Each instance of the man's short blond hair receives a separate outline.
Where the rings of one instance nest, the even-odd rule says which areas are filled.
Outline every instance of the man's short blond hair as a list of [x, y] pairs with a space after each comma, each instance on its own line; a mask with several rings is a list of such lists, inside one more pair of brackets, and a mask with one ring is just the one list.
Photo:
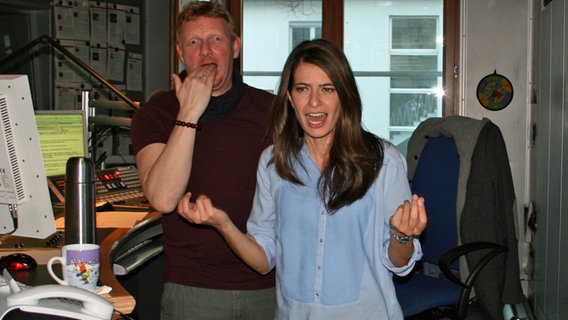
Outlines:
[[183, 23], [197, 19], [199, 17], [203, 17], [222, 18], [226, 23], [229, 29], [231, 40], [234, 40], [238, 36], [234, 22], [229, 12], [216, 0], [211, 1], [192, 1], [185, 5], [180, 13], [176, 22], [176, 43], [179, 43], [181, 39], [181, 28]]

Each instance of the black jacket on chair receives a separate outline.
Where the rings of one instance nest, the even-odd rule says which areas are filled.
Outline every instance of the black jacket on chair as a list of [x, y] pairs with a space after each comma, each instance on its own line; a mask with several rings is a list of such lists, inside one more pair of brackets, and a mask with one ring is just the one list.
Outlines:
[[[497, 256], [482, 272], [476, 282], [475, 289], [480, 302], [493, 317], [499, 320], [502, 316], [503, 304], [513, 304], [522, 303], [524, 298], [520, 281], [518, 249], [514, 218], [516, 204], [513, 182], [505, 143], [499, 128], [491, 122], [487, 122], [480, 132], [471, 163], [471, 169], [467, 187], [465, 203], [461, 218], [460, 229], [462, 242], [486, 241], [500, 244], [508, 248], [506, 255]], [[473, 254], [467, 258], [469, 266], [477, 262], [479, 255]]]

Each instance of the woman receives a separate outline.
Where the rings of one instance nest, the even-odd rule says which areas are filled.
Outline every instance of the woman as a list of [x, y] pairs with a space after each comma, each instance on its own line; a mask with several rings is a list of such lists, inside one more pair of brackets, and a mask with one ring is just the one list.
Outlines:
[[392, 273], [404, 275], [410, 272], [414, 264], [422, 256], [417, 238], [426, 226], [426, 213], [423, 199], [416, 196], [411, 197], [406, 175], [405, 160], [393, 145], [364, 130], [361, 123], [362, 105], [352, 71], [343, 52], [330, 42], [323, 40], [304, 41], [294, 49], [286, 61], [276, 99], [273, 106], [271, 123], [273, 132], [274, 145], [265, 150], [261, 156], [257, 173], [257, 186], [252, 212], [247, 225], [248, 234], [240, 233], [224, 211], [232, 208], [215, 208], [208, 196], [200, 195], [193, 203], [189, 192], [179, 203], [177, 211], [191, 223], [207, 224], [216, 228], [235, 252], [253, 269], [265, 275], [276, 266], [277, 284], [277, 319], [361, 319], [366, 318], [403, 319], [392, 281]]

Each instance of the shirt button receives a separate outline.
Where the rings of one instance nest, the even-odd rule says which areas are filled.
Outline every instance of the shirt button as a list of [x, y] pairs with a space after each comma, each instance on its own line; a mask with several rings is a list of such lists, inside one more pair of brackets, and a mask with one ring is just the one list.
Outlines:
[[316, 291], [315, 294], [314, 294], [316, 298], [319, 298], [319, 292]]
[[322, 243], [323, 243], [323, 238], [320, 238], [319, 242]]

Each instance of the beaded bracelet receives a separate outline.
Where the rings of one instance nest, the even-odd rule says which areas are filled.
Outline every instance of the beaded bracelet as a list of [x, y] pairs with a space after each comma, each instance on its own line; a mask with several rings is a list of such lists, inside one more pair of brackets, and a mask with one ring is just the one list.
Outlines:
[[180, 120], [175, 120], [173, 124], [176, 126], [179, 126], [191, 128], [198, 130], [202, 129], [200, 128], [202, 127], [198, 124], [189, 122], [185, 122]]

